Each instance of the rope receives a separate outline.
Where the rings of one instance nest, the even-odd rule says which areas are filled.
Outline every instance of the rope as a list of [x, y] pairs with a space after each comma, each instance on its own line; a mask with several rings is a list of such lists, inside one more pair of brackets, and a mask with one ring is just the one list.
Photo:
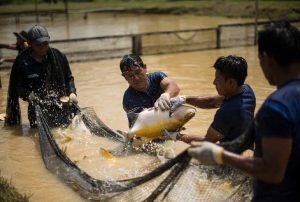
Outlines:
[[[151, 194], [148, 198], [143, 201], [146, 202], [151, 202], [155, 200], [165, 189], [170, 185], [170, 186], [163, 198], [165, 198], [174, 186], [176, 182], [178, 180], [184, 171], [187, 167], [191, 159], [191, 157], [187, 156], [184, 157], [175, 167], [170, 173], [159, 185]], [[170, 184], [174, 181], [176, 181], [171, 186]]]
[[187, 38], [183, 38], [180, 36], [178, 35], [180, 34], [174, 33], [174, 34], [177, 38], [183, 41], [188, 41], [194, 38], [196, 35], [198, 31], [195, 31], [192, 36], [191, 36]]

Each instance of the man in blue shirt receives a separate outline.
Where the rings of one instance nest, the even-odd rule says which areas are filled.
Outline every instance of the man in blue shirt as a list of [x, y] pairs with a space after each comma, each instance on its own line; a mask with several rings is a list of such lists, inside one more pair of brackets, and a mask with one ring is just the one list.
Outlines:
[[253, 201], [284, 201], [295, 202], [300, 200], [300, 105], [300, 33], [298, 29], [287, 22], [279, 22], [268, 25], [264, 30], [259, 32], [258, 43], [258, 49], [260, 64], [264, 74], [269, 83], [277, 87], [277, 90], [268, 96], [255, 118], [255, 140], [256, 146], [253, 158], [245, 157], [231, 153], [216, 145], [208, 142], [192, 143], [192, 147], [188, 151], [191, 156], [199, 160], [203, 164], [228, 164], [243, 171], [256, 178], [254, 189]]
[[174, 97], [178, 94], [180, 90], [176, 83], [169, 78], [168, 78], [166, 74], [162, 72], [156, 72], [147, 74], [147, 67], [139, 56], [132, 54], [123, 57], [120, 63], [120, 69], [124, 78], [125, 78], [129, 85], [128, 89], [125, 92], [123, 98], [123, 107], [127, 114], [129, 122], [129, 126], [133, 125], [132, 124], [131, 113], [138, 113], [142, 111], [146, 108], [150, 108], [152, 107], [159, 108], [162, 110], [169, 110], [171, 106], [170, 97]]
[[[207, 97], [191, 96], [181, 97], [181, 102], [178, 99], [178, 104], [185, 102], [194, 106], [204, 108], [213, 108], [220, 107], [215, 114], [214, 119], [207, 131], [207, 132], [204, 138], [199, 135], [179, 135], [178, 139], [188, 142], [195, 141], [225, 142], [234, 140], [243, 132], [254, 119], [254, 112], [256, 104], [256, 99], [253, 91], [249, 85], [244, 84], [247, 74], [247, 63], [245, 59], [241, 57], [230, 55], [226, 57], [219, 57], [213, 66], [215, 69], [215, 78], [213, 82], [219, 95], [220, 96]], [[173, 102], [172, 98], [171, 102]]]

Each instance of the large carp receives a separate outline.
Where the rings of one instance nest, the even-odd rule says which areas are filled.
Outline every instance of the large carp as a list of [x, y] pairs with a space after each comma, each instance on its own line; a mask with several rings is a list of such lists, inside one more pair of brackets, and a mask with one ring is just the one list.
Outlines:
[[156, 110], [153, 108], [146, 109], [138, 114], [137, 115], [136, 119], [129, 130], [127, 134], [127, 139], [131, 139], [134, 137], [141, 137], [144, 141], [149, 141], [153, 139], [160, 138], [165, 136], [164, 130], [171, 132], [179, 131], [183, 126], [186, 123], [195, 115], [196, 109], [193, 107], [185, 105], [181, 105], [181, 106], [177, 108], [174, 112], [170, 113], [170, 111], [162, 111], [159, 109]]

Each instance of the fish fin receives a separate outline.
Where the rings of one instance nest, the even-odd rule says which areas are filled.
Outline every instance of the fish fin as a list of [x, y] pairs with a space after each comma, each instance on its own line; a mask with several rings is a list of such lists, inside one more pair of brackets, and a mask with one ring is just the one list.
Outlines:
[[144, 142], [148, 142], [152, 140], [153, 140], [153, 138], [141, 137], [141, 138]]
[[103, 148], [100, 148], [100, 154], [104, 159], [109, 160], [114, 160], [114, 155], [109, 151]]
[[174, 112], [176, 111], [171, 109], [169, 111], [169, 117], [172, 117]]
[[117, 156], [124, 156], [129, 149], [130, 147], [131, 149], [133, 138], [129, 133], [119, 130], [117, 130], [118, 133], [124, 136], [125, 142], [125, 143], [112, 150], [109, 151], [112, 155]]
[[72, 139], [70, 136], [66, 135], [64, 135], [64, 139], [63, 139], [62, 143], [66, 143], [71, 141]]
[[128, 132], [120, 131], [122, 130], [117, 130], [117, 132], [123, 136], [125, 140], [125, 145], [127, 145], [129, 143], [130, 139], [134, 138], [132, 137], [131, 136]]
[[179, 133], [178, 129], [177, 131], [168, 131], [167, 129], [163, 129], [163, 135], [164, 133], [163, 139], [167, 140], [171, 140], [175, 141], [177, 136]]
[[135, 107], [137, 108], [134, 108], [128, 111], [127, 114], [128, 120], [130, 124], [130, 126], [131, 128], [134, 124], [137, 118], [139, 113], [137, 113], [142, 111], [144, 110], [139, 107]]
[[117, 157], [122, 156], [124, 156], [126, 150], [125, 145], [121, 144], [123, 145], [121, 145], [116, 148], [112, 150], [109, 150], [110, 154], [112, 154], [112, 155]]
[[130, 144], [130, 142], [133, 138], [133, 137], [130, 133], [118, 130], [117, 131], [117, 132], [124, 136], [125, 141], [125, 145], [127, 145], [129, 142]]

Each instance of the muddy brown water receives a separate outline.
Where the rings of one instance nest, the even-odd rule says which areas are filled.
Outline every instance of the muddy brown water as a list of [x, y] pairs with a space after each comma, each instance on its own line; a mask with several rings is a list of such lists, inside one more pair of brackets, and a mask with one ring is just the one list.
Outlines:
[[[31, 201], [85, 201], [80, 196], [46, 169], [41, 157], [36, 130], [29, 129], [26, 110], [27, 104], [21, 101], [22, 117], [22, 125], [4, 128], [1, 121], [0, 136], [0, 167], [1, 175], [12, 180], [13, 184], [23, 193], [32, 194]], [[246, 80], [254, 89], [257, 99], [257, 109], [261, 106], [262, 102], [274, 89], [266, 81], [259, 66], [256, 47], [240, 47], [234, 48], [196, 52], [148, 56], [142, 57], [148, 68], [149, 72], [160, 70], [164, 71], [169, 77], [177, 82], [181, 89], [181, 94], [188, 95], [215, 95], [216, 91], [213, 84], [214, 72], [212, 66], [217, 57], [225, 55], [234, 54], [244, 57], [248, 63], [248, 76]], [[122, 99], [123, 93], [127, 86], [126, 82], [119, 72], [119, 59], [104, 60], [84, 63], [75, 63], [70, 65], [74, 75], [78, 94], [79, 103], [80, 107], [93, 107], [97, 114], [105, 124], [114, 130], [127, 130], [127, 119], [122, 107]], [[242, 19], [211, 18], [192, 16], [150, 16], [130, 15], [118, 16], [106, 14], [98, 21], [90, 16], [87, 24], [80, 21], [71, 23], [69, 37], [74, 37], [77, 30], [88, 30], [81, 36], [97, 36], [101, 33], [105, 35], [117, 32], [125, 33], [194, 28], [201, 26], [205, 27], [226, 22], [240, 22]], [[187, 124], [185, 133], [205, 134], [213, 118], [215, 110], [198, 109], [195, 117]], [[7, 90], [9, 74], [9, 70], [1, 70], [2, 87], [0, 91], [0, 114], [5, 112]], [[64, 38], [68, 36], [64, 22], [45, 22], [54, 38]], [[9, 33], [18, 29], [24, 29], [35, 23], [30, 22], [16, 26], [12, 24], [4, 26], [5, 30], [1, 29], [0, 35], [10, 39]], [[142, 158], [150, 161], [154, 159], [139, 156], [131, 161], [122, 161], [119, 167], [126, 167]], [[98, 165], [94, 165], [92, 160], [88, 163], [81, 166], [92, 173]], [[130, 166], [136, 169], [140, 169], [138, 163]], [[162, 19], [157, 24], [154, 19]], [[105, 166], [109, 169], [111, 162]], [[98, 176], [96, 170], [93, 176]], [[73, 154], [76, 158], [75, 148]], [[107, 18], [109, 21], [103, 20]]]

